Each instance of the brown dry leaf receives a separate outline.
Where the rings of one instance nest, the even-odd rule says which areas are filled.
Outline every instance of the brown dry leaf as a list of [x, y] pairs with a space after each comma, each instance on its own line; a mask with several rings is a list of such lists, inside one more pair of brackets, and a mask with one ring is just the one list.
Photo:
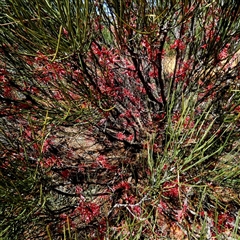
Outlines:
[[185, 234], [177, 224], [173, 223], [171, 227], [170, 228], [170, 235], [171, 239], [180, 240], [188, 240], [188, 239], [185, 235]]

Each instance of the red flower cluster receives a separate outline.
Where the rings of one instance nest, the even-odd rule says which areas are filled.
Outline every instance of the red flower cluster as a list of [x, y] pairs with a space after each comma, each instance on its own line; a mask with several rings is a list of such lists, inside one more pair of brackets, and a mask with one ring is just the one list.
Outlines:
[[180, 39], [176, 39], [173, 44], [170, 45], [170, 49], [175, 49], [184, 50], [186, 47], [184, 42]]
[[174, 181], [166, 182], [163, 184], [163, 195], [166, 197], [174, 198], [178, 198], [179, 196], [179, 188], [177, 180]]
[[72, 214], [72, 216], [79, 216], [80, 219], [87, 224], [88, 224], [94, 220], [94, 218], [98, 217], [100, 213], [100, 206], [98, 204], [89, 202], [81, 201], [80, 201], [78, 206], [77, 206]]

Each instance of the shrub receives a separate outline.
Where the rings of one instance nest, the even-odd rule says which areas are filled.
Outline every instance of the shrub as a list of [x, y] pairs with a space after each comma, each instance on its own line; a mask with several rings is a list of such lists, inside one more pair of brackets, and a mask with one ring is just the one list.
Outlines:
[[[52, 221], [47, 231], [49, 236], [57, 225], [55, 234], [63, 228], [63, 235], [70, 232], [70, 226], [78, 230], [76, 237], [101, 238], [106, 235], [130, 238], [130, 233], [149, 237], [150, 232], [159, 237], [165, 234], [163, 222], [168, 220], [180, 223], [186, 234], [203, 235], [207, 228], [209, 237], [222, 232], [222, 228], [229, 226], [238, 231], [232, 216], [236, 210], [222, 207], [222, 199], [210, 196], [217, 188], [227, 187], [235, 193], [239, 182], [238, 154], [239, 108], [239, 61], [239, 3], [226, 1], [217, 2], [199, 1], [171, 1], [167, 2], [135, 1], [44, 1], [2, 1], [1, 26], [0, 84], [2, 148], [7, 159], [8, 165], [1, 161], [1, 170], [12, 174], [21, 162], [31, 177], [33, 172], [40, 178], [27, 178], [27, 184], [36, 184], [22, 193], [25, 197], [29, 191], [38, 194], [39, 185], [43, 187], [46, 203], [40, 207]], [[82, 161], [83, 151], [75, 164], [74, 147], [53, 137], [64, 126], [79, 127], [79, 131], [88, 132], [88, 138], [98, 143], [98, 152], [91, 161]], [[199, 228], [199, 221], [206, 226], [196, 232], [186, 224], [187, 217]], [[126, 224], [129, 228], [127, 234], [112, 227]], [[147, 224], [137, 225], [144, 220], [151, 223], [151, 230]], [[12, 189], [11, 185], [4, 185], [9, 180], [3, 181], [4, 189]], [[23, 180], [18, 173], [17, 184], [21, 185]], [[101, 210], [109, 199], [107, 210]], [[200, 200], [195, 204], [191, 202], [195, 197]], [[4, 224], [4, 233], [10, 231]], [[12, 161], [13, 152], [18, 157]], [[55, 220], [58, 215], [63, 221]], [[26, 163], [35, 160], [31, 166]], [[41, 185], [42, 178], [47, 180]], [[235, 201], [233, 206], [240, 207]], [[7, 205], [1, 209], [10, 209]], [[232, 220], [227, 222], [227, 215]], [[213, 200], [217, 205], [212, 207]], [[63, 138], [67, 139], [66, 132]]]

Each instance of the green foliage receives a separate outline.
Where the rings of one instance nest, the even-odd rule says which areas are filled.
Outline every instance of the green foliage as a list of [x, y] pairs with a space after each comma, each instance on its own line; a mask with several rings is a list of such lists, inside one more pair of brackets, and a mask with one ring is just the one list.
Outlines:
[[89, 41], [92, 37], [91, 32], [92, 21], [94, 18], [94, 13], [95, 9], [93, 7], [94, 3], [90, 1], [75, 1], [74, 4], [69, 0], [63, 1], [58, 0], [54, 1], [36, 0], [38, 1], [1, 1], [1, 7], [3, 9], [1, 20], [1, 25], [4, 30], [1, 31], [1, 37], [7, 42], [11, 42], [18, 43], [19, 47], [19, 51], [25, 54], [27, 53], [35, 54], [36, 51], [46, 53], [55, 59], [57, 54], [60, 54], [63, 58], [77, 50], [84, 51]]

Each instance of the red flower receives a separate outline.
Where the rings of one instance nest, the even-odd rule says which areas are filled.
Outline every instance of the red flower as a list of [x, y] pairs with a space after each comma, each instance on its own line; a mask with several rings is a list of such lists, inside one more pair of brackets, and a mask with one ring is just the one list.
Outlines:
[[83, 190], [81, 187], [77, 186], [76, 187], [75, 191], [77, 195], [82, 195], [80, 194], [84, 191]]
[[[158, 75], [158, 70], [155, 68], [149, 72], [149, 77], [154, 78], [156, 78]], [[151, 85], [150, 87], [152, 88]], [[150, 86], [150, 83], [149, 84]]]
[[75, 209], [73, 214], [79, 214], [79, 217], [88, 224], [89, 223], [96, 217], [100, 214], [100, 206], [95, 203], [90, 203], [81, 201], [79, 204], [79, 206]]
[[179, 197], [179, 188], [177, 182], [178, 181], [174, 181], [170, 182], [165, 182], [163, 185], [164, 192], [163, 193], [164, 196], [169, 197], [175, 198]]
[[65, 27], [64, 29], [63, 27], [63, 34], [66, 36], [68, 36], [69, 33], [68, 32]]
[[107, 159], [104, 155], [99, 155], [101, 156], [98, 156], [96, 160], [97, 160], [97, 161], [102, 167], [110, 170], [111, 168], [112, 170], [112, 167], [109, 163]]
[[121, 181], [123, 182], [121, 182], [114, 187], [115, 192], [117, 189], [121, 189], [128, 190], [130, 189], [130, 184], [127, 182]]
[[159, 203], [157, 208], [160, 215], [161, 214], [165, 212], [163, 211], [166, 211], [168, 207], [166, 203], [162, 201], [159, 202], [161, 203]]
[[43, 144], [42, 151], [44, 153], [48, 151], [52, 144], [52, 138], [48, 138], [50, 139], [46, 139]]
[[194, 121], [192, 121], [190, 116], [187, 116], [185, 120], [184, 125], [183, 125], [185, 129], [190, 129], [194, 127]]
[[234, 217], [231, 216], [227, 213], [221, 213], [223, 214], [219, 214], [217, 224], [218, 230], [221, 232], [226, 230], [226, 228], [230, 229], [234, 228], [234, 221], [235, 223]]
[[234, 111], [234, 112], [239, 113], [240, 113], [240, 106], [239, 106], [235, 108]]
[[132, 134], [128, 136], [127, 139], [130, 143], [131, 142], [134, 140], [134, 135]]
[[116, 134], [117, 139], [122, 140], [123, 140], [127, 137], [121, 132], [120, 132]]
[[185, 44], [182, 40], [178, 39], [176, 39], [173, 44], [170, 45], [170, 49], [175, 49], [184, 50], [185, 48]]
[[70, 175], [70, 173], [68, 169], [65, 170], [60, 173], [63, 178], [68, 179], [68, 178]]
[[43, 163], [44, 167], [49, 168], [47, 167], [51, 167], [55, 165], [56, 165], [60, 166], [61, 164], [61, 162], [59, 158], [55, 156], [52, 156], [50, 157], [46, 159], [45, 159]]
[[230, 44], [226, 44], [226, 45], [223, 50], [219, 53], [218, 58], [219, 61], [226, 59], [228, 56], [228, 51]]
[[185, 78], [187, 74], [188, 69], [189, 71], [191, 60], [187, 60], [189, 61], [185, 61], [181, 64], [181, 68], [176, 72], [176, 82], [183, 81]]
[[142, 210], [140, 206], [138, 205], [133, 206], [129, 207], [131, 208], [132, 212], [138, 216], [140, 216], [142, 212]]

